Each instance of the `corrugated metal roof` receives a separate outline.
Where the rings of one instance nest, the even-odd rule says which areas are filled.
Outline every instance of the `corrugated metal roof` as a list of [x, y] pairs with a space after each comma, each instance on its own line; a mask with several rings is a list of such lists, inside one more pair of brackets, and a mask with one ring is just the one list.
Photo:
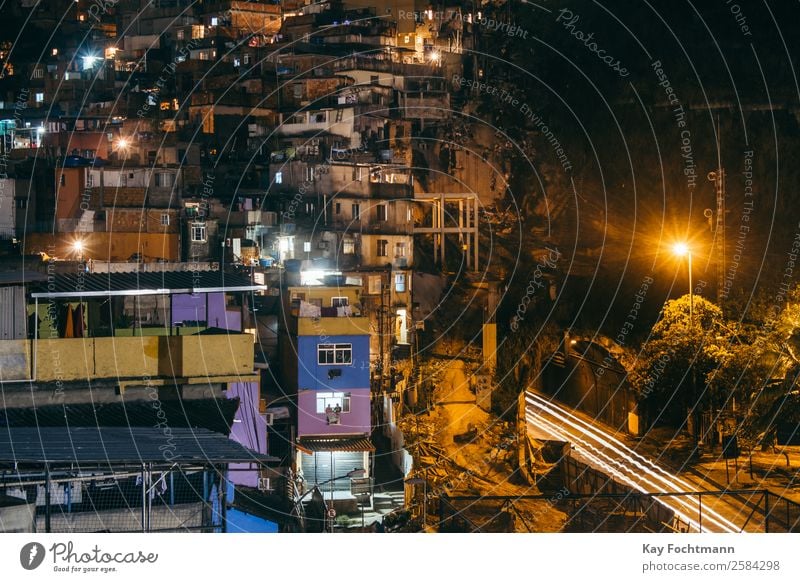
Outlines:
[[308, 453], [321, 452], [374, 452], [375, 448], [369, 438], [363, 437], [341, 436], [331, 436], [329, 437], [300, 437], [298, 440], [298, 448]]
[[239, 398], [205, 398], [203, 399], [162, 399], [159, 409], [153, 408], [151, 399], [138, 401], [70, 403], [20, 408], [0, 408], [0, 432], [4, 426], [15, 427], [152, 427], [160, 421], [156, 412], [163, 411], [162, 418], [168, 418], [172, 428], [201, 428], [228, 435], [239, 403]]
[[273, 461], [277, 460], [265, 455], [257, 453], [229, 439], [224, 435], [204, 429], [191, 429], [173, 428], [168, 431], [160, 427], [24, 427], [18, 428], [8, 427], [0, 429], [0, 463], [115, 464], [151, 462], [156, 463], [215, 463]]
[[45, 298], [104, 296], [115, 295], [151, 295], [155, 294], [226, 292], [246, 292], [266, 289], [266, 286], [252, 283], [249, 277], [238, 274], [232, 274], [219, 271], [166, 271], [164, 272], [69, 274], [54, 275], [46, 284], [34, 284], [30, 286], [32, 297]]

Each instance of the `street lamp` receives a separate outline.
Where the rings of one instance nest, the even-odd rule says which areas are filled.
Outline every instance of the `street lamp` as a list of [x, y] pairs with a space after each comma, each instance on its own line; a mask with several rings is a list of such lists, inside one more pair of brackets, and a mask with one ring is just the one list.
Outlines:
[[77, 240], [72, 244], [74, 252], [78, 255], [79, 262], [83, 262], [83, 256], [84, 246], [82, 240]]
[[673, 245], [673, 252], [675, 255], [680, 257], [687, 256], [688, 260], [689, 297], [690, 303], [690, 327], [693, 327], [693, 307], [694, 303], [693, 298], [692, 267], [692, 255], [691, 250], [687, 244], [683, 242], [678, 242]]

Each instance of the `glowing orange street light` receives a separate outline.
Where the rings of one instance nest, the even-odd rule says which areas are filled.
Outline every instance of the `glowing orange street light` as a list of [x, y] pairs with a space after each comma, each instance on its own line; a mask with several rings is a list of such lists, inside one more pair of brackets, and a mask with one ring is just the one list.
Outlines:
[[690, 309], [690, 327], [693, 327], [693, 294], [692, 271], [692, 255], [690, 247], [684, 242], [678, 242], [673, 245], [672, 249], [674, 254], [679, 257], [687, 256], [688, 260], [689, 289]]

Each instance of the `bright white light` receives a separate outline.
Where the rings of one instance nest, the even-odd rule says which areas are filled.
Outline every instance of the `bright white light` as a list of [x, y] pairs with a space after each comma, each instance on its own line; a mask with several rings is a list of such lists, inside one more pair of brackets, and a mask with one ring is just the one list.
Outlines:
[[95, 64], [98, 61], [99, 57], [93, 55], [90, 55], [82, 57], [83, 63], [83, 69], [86, 70], [91, 69]]
[[44, 126], [40, 126], [37, 128], [37, 132], [40, 134], [46, 133], [45, 132], [45, 130]]
[[672, 248], [674, 254], [678, 256], [686, 256], [689, 252], [689, 248], [687, 244], [682, 242], [674, 244]]
[[441, 54], [437, 51], [432, 51], [430, 54], [430, 58], [432, 62], [437, 63], [439, 62], [441, 58]]
[[73, 243], [73, 247], [74, 251], [79, 253], [83, 251], [84, 246], [82, 242], [83, 241], [78, 240]]
[[117, 148], [120, 149], [126, 149], [129, 145], [129, 141], [125, 138], [120, 138], [117, 142]]
[[306, 271], [301, 271], [301, 285], [319, 285], [324, 278], [326, 274], [326, 272], [322, 270], [310, 270]]

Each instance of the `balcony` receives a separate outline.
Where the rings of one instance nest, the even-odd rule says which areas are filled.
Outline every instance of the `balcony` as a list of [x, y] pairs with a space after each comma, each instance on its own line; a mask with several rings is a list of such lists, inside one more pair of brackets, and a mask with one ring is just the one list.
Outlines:
[[252, 374], [254, 370], [253, 335], [232, 333], [220, 335], [116, 337], [25, 340], [0, 340], [0, 366], [3, 381], [23, 381], [60, 382], [150, 377], [154, 379], [164, 377], [190, 383], [195, 378], [213, 382], [234, 381], [240, 376]]

